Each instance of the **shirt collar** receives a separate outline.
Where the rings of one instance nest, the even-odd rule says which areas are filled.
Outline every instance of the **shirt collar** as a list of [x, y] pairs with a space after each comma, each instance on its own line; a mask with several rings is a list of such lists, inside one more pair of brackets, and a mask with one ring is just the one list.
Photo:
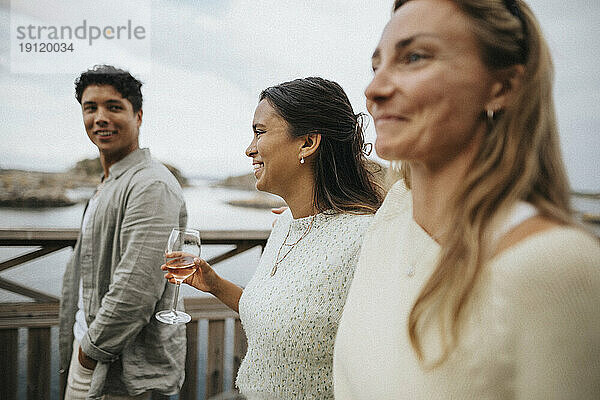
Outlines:
[[135, 150], [109, 168], [109, 175], [108, 179], [117, 179], [121, 175], [132, 167], [149, 161], [151, 160], [150, 150], [146, 148], [140, 149], [140, 148]]

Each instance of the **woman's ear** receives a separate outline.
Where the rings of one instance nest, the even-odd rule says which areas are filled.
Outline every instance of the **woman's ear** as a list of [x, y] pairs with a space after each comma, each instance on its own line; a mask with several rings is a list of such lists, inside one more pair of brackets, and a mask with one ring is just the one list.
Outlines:
[[522, 65], [518, 64], [503, 69], [495, 73], [497, 78], [496, 82], [492, 85], [489, 102], [486, 105], [486, 111], [491, 111], [498, 112], [510, 106], [518, 93], [521, 87], [526, 68]]
[[299, 154], [299, 158], [307, 158], [316, 152], [320, 144], [321, 138], [321, 134], [317, 133], [312, 133], [304, 136], [303, 135], [303, 139]]

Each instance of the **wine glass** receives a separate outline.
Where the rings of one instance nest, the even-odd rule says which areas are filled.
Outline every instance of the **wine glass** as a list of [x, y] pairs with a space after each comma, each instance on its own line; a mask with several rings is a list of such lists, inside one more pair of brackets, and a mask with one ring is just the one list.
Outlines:
[[167, 324], [182, 324], [187, 323], [191, 320], [191, 316], [185, 312], [176, 310], [180, 286], [182, 282], [196, 271], [196, 267], [193, 260], [200, 255], [201, 240], [199, 231], [192, 229], [178, 229], [174, 228], [171, 233], [168, 240], [165, 254], [176, 252], [184, 253], [174, 257], [165, 257], [167, 268], [172, 275], [176, 282], [176, 287], [172, 302], [171, 309], [159, 311], [155, 315], [156, 319]]

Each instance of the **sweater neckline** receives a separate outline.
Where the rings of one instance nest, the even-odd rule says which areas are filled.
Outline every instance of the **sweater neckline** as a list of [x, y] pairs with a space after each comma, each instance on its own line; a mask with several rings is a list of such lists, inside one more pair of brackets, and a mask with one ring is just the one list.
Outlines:
[[299, 231], [303, 231], [307, 229], [312, 223], [313, 227], [322, 223], [330, 219], [335, 213], [331, 210], [325, 210], [327, 211], [320, 212], [314, 215], [305, 217], [297, 218], [291, 218], [290, 227], [291, 232]]
[[400, 180], [395, 183], [389, 191], [385, 201], [386, 203], [390, 203], [389, 209], [392, 214], [404, 214], [407, 224], [409, 225], [412, 239], [422, 239], [431, 244], [435, 244], [439, 248], [440, 246], [438, 242], [420, 225], [413, 219], [413, 202], [411, 190], [406, 187], [403, 180]]
[[403, 181], [398, 181], [390, 190], [384, 201], [384, 204], [380, 210], [384, 221], [391, 219], [397, 219], [400, 223], [402, 233], [398, 243], [400, 250], [400, 256], [403, 260], [401, 273], [408, 278], [412, 278], [423, 279], [430, 274], [441, 248], [440, 244], [423, 229], [413, 218], [413, 204], [411, 191], [405, 186]]

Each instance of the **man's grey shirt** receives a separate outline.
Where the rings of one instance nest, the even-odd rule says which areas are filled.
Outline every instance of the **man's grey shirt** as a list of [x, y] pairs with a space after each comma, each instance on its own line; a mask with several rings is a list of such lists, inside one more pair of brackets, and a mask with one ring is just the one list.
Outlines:
[[165, 246], [172, 228], [186, 226], [187, 215], [181, 187], [172, 174], [160, 163], [152, 159], [148, 149], [138, 149], [110, 167], [109, 174], [99, 195], [97, 207], [78, 239], [64, 274], [60, 312], [60, 338], [61, 372], [66, 372], [70, 361], [80, 278], [82, 283], [84, 312], [89, 329], [81, 342], [82, 351], [98, 361], [88, 398], [97, 398], [106, 393], [135, 395], [154, 389], [166, 394], [176, 394], [183, 383], [185, 358], [185, 325], [165, 325], [153, 318], [156, 311], [169, 308], [174, 289], [164, 278], [160, 265], [164, 263]]

